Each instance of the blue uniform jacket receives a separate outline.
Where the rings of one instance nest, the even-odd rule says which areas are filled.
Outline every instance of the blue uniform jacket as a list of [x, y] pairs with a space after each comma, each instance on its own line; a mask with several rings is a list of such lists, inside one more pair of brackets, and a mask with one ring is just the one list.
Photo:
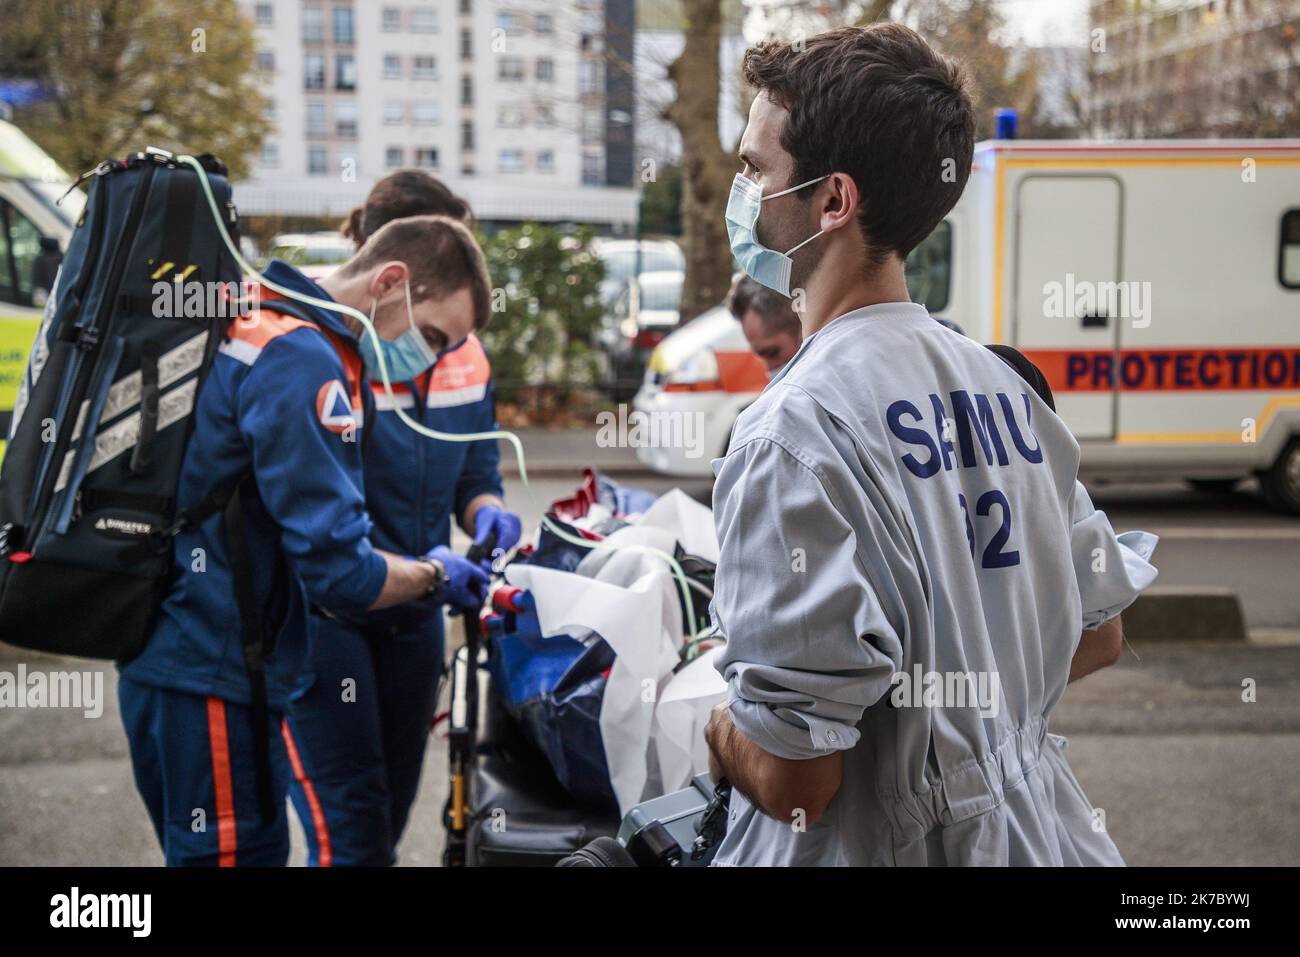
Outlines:
[[[283, 710], [299, 676], [309, 634], [308, 607], [313, 603], [344, 614], [362, 614], [378, 597], [386, 576], [386, 563], [372, 546], [363, 490], [361, 430], [365, 425], [360, 361], [353, 337], [334, 312], [311, 310], [320, 327], [268, 310], [233, 322], [198, 397], [193, 432], [182, 467], [177, 499], [189, 508], [251, 469], [258, 494], [242, 498], [264, 633], [275, 640], [267, 664], [268, 701], [273, 709]], [[173, 582], [146, 650], [122, 668], [122, 673], [136, 681], [247, 704], [249, 695], [223, 515], [218, 514], [175, 539]], [[328, 300], [323, 289], [288, 265], [276, 261], [264, 273], [275, 283]]]
[[[434, 546], [449, 544], [452, 519], [459, 518], [470, 501], [482, 493], [503, 494], [496, 440], [482, 440], [470, 443], [437, 441], [418, 435], [400, 420], [382, 382], [371, 382], [375, 402], [374, 431], [365, 449], [366, 504], [375, 523], [373, 539], [377, 547], [407, 555], [422, 555]], [[479, 338], [472, 334], [458, 346], [442, 355], [433, 369], [413, 381], [393, 384], [398, 406], [415, 421], [441, 432], [458, 433], [489, 431], [497, 428], [489, 362]], [[366, 615], [367, 624], [398, 629], [421, 626], [441, 614], [441, 609], [427, 602], [416, 602]]]

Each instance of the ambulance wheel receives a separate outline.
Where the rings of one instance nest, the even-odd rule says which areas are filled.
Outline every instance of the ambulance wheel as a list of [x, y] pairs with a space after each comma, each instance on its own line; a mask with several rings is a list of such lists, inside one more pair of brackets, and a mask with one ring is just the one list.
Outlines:
[[1271, 468], [1260, 474], [1260, 482], [1265, 498], [1272, 507], [1280, 511], [1300, 515], [1300, 436], [1291, 438]]
[[1226, 495], [1233, 491], [1239, 480], [1235, 478], [1229, 479], [1188, 479], [1187, 484], [1195, 491], [1209, 495]]

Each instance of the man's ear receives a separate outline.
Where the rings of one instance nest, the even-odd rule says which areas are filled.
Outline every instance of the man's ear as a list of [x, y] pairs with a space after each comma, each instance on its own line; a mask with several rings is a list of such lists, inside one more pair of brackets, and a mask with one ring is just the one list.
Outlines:
[[381, 299], [395, 288], [401, 288], [410, 276], [409, 266], [400, 261], [391, 261], [384, 264], [376, 270], [371, 279], [369, 286], [370, 293], [376, 299]]
[[856, 182], [847, 174], [838, 172], [833, 174], [823, 183], [829, 188], [822, 190], [820, 227], [823, 231], [830, 232], [855, 223], [860, 198]]

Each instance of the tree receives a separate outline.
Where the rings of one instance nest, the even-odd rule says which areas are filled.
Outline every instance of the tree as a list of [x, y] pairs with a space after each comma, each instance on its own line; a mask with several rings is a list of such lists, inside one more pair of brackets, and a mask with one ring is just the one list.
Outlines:
[[990, 138], [994, 134], [995, 110], [1000, 107], [1016, 108], [1026, 128], [1032, 124], [1038, 106], [1037, 81], [1038, 60], [1030, 56], [1015, 58], [1013, 48], [998, 39], [1006, 23], [994, 0], [901, 0], [892, 6], [895, 19], [914, 28], [938, 51], [957, 60], [965, 69], [971, 82], [976, 121], [976, 139]]
[[675, 100], [665, 109], [665, 115], [678, 129], [682, 143], [682, 198], [681, 217], [686, 265], [680, 305], [680, 322], [686, 322], [722, 301], [728, 291], [731, 271], [730, 245], [725, 224], [725, 207], [737, 164], [733, 155], [722, 147], [718, 126], [720, 72], [721, 0], [683, 0], [683, 29], [685, 40], [681, 54], [668, 66], [668, 75], [676, 90]]
[[0, 72], [13, 78], [35, 80], [43, 89], [43, 99], [15, 108], [14, 120], [61, 164], [76, 173], [91, 168], [107, 157], [124, 155], [150, 145], [193, 153], [212, 152], [228, 164], [235, 179], [247, 174], [249, 158], [257, 152], [268, 127], [254, 63], [255, 40], [252, 26], [240, 13], [235, 0], [188, 0], [184, 5], [165, 0], [0, 0]]
[[527, 223], [480, 239], [494, 287], [492, 320], [482, 336], [492, 361], [499, 396], [508, 401], [518, 398], [523, 385], [555, 386], [563, 398], [575, 387], [596, 382], [596, 359], [590, 346], [603, 312], [599, 292], [605, 264], [590, 248], [593, 232], [586, 226], [570, 237], [554, 227], [535, 223]]

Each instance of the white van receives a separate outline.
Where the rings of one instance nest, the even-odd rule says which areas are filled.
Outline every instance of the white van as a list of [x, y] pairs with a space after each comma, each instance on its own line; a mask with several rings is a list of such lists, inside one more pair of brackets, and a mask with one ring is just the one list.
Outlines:
[[74, 227], [84, 208], [86, 196], [78, 189], [68, 190], [73, 179], [13, 124], [0, 119], [0, 453], [8, 433], [12, 409], [44, 303]]
[[[1184, 478], [1206, 489], [1225, 488], [1254, 473], [1274, 506], [1300, 513], [1300, 140], [1143, 141], [1099, 143], [997, 140], [977, 144], [972, 176], [960, 203], [909, 260], [908, 286], [935, 316], [955, 322], [977, 341], [1015, 344], [1043, 369], [1056, 395], [1058, 410], [1082, 444], [1084, 477], [1132, 480]], [[689, 407], [714, 415], [708, 383], [687, 381], [705, 363], [680, 351], [674, 337], [692, 337], [691, 323], [663, 341], [635, 403], [642, 411]], [[645, 449], [641, 460], [671, 474], [709, 475], [708, 458], [666, 460], [661, 449]], [[725, 351], [734, 351], [738, 328], [723, 334]], [[744, 408], [745, 398], [727, 394], [726, 406]]]

